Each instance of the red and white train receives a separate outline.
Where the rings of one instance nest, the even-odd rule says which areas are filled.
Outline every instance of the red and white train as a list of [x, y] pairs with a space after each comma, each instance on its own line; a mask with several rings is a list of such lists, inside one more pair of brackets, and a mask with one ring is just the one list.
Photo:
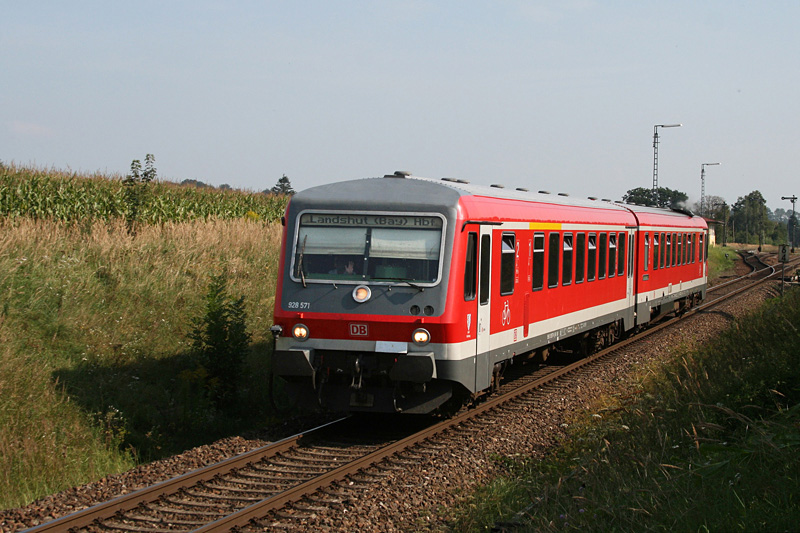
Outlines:
[[356, 180], [315, 187], [294, 195], [287, 207], [274, 312], [276, 344], [272, 371], [286, 380], [290, 393], [306, 405], [345, 411], [427, 413], [459, 405], [493, 388], [506, 365], [516, 357], [546, 357], [552, 348], [590, 352], [667, 313], [684, 311], [706, 297], [707, 225], [703, 219], [686, 212], [502, 188], [471, 185], [462, 180], [418, 178], [399, 172], [380, 178]]

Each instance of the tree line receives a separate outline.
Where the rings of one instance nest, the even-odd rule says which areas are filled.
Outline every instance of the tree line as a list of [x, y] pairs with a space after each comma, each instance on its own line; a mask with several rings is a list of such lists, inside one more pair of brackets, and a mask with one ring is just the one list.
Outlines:
[[750, 244], [780, 244], [789, 243], [792, 236], [793, 245], [800, 245], [800, 230], [796, 214], [789, 210], [779, 208], [774, 211], [767, 207], [766, 201], [761, 192], [757, 190], [739, 198], [731, 205], [719, 196], [707, 196], [704, 207], [697, 203], [692, 206], [687, 206], [688, 195], [680, 191], [660, 187], [656, 190], [639, 187], [628, 191], [623, 197], [623, 202], [665, 208], [689, 208], [693, 213], [702, 215], [717, 222], [719, 226], [718, 240]]

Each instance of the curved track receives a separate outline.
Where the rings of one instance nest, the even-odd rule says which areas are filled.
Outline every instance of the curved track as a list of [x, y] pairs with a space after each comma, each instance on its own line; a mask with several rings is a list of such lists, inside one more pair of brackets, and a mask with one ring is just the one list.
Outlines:
[[[663, 322], [596, 354], [562, 366], [543, 366], [533, 373], [509, 375], [498, 392], [481, 403], [448, 419], [436, 422], [426, 418], [421, 428], [395, 428], [361, 438], [352, 437], [363, 434], [364, 418], [345, 418], [230, 459], [95, 506], [29, 530], [33, 532], [58, 531], [127, 531], [131, 532], [228, 531], [234, 528], [266, 528], [275, 524], [277, 510], [315, 494], [312, 505], [336, 505], [338, 498], [335, 490], [329, 489], [335, 482], [347, 479], [351, 485], [374, 482], [386, 471], [400, 469], [430, 448], [445, 445], [436, 443], [437, 439], [447, 439], [447, 433], [469, 424], [478, 424], [496, 408], [514, 409], [514, 404], [539, 388], [580, 370], [630, 344], [671, 325], [679, 318]], [[747, 256], [744, 261], [754, 264], [752, 273], [709, 289], [714, 297], [685, 315], [709, 308], [776, 275], [775, 269], [768, 266], [756, 256]]]

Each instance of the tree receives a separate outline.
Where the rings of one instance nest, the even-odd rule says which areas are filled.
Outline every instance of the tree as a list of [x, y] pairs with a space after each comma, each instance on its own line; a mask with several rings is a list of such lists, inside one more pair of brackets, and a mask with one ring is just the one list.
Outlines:
[[204, 188], [209, 187], [208, 185], [201, 181], [200, 181], [193, 179], [184, 179], [181, 183], [181, 185], [186, 186], [191, 186], [199, 188]]
[[655, 192], [651, 189], [639, 187], [628, 191], [623, 197], [623, 201], [629, 203], [640, 204], [657, 207], [670, 208], [675, 208], [682, 207], [688, 199], [688, 195], [682, 192], [662, 187], [657, 188]]
[[793, 247], [797, 246], [800, 235], [797, 234], [800, 232], [797, 227], [798, 225], [798, 219], [795, 213], [792, 213], [789, 217], [787, 225], [787, 229], [788, 239]]
[[146, 154], [144, 170], [142, 167], [140, 160], [133, 160], [131, 164], [131, 173], [123, 180], [124, 190], [124, 198], [126, 206], [126, 211], [125, 215], [128, 233], [135, 236], [137, 227], [140, 221], [141, 212], [145, 206], [148, 200], [148, 186], [157, 176], [157, 172], [155, 166], [154, 154]]
[[707, 218], [710, 218], [718, 220], [722, 220], [722, 218], [719, 214], [725, 201], [722, 197], [714, 195], [707, 195], [705, 198], [705, 212], [703, 213], [701, 209], [701, 204], [699, 200], [692, 204], [691, 209], [695, 214], [701, 214]]
[[278, 195], [294, 195], [296, 191], [292, 187], [289, 179], [284, 173], [276, 184], [268, 191], [263, 191], [270, 193]]
[[736, 240], [742, 243], [763, 244], [766, 233], [772, 235], [773, 229], [771, 225], [767, 228], [768, 222], [766, 202], [762, 194], [758, 191], [754, 191], [743, 197], [739, 197], [733, 207], [733, 222], [736, 232]]

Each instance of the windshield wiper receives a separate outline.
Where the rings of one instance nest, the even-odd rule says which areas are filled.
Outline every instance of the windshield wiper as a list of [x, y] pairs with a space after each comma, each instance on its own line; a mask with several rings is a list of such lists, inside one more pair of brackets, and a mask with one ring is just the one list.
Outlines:
[[302, 247], [299, 255], [297, 269], [297, 273], [300, 277], [304, 288], [308, 287], [307, 286], [303, 269], [303, 263], [304, 253], [306, 245], [308, 235], [305, 235], [303, 241]]
[[[424, 292], [424, 288], [418, 285], [407, 279], [401, 278], [386, 278], [380, 277], [382, 278], [372, 278], [373, 281], [385, 280], [386, 281], [392, 281], [400, 283], [404, 283], [411, 287], [416, 289], [420, 291], [420, 292]], [[393, 285], [389, 288], [396, 286], [397, 285]]]

